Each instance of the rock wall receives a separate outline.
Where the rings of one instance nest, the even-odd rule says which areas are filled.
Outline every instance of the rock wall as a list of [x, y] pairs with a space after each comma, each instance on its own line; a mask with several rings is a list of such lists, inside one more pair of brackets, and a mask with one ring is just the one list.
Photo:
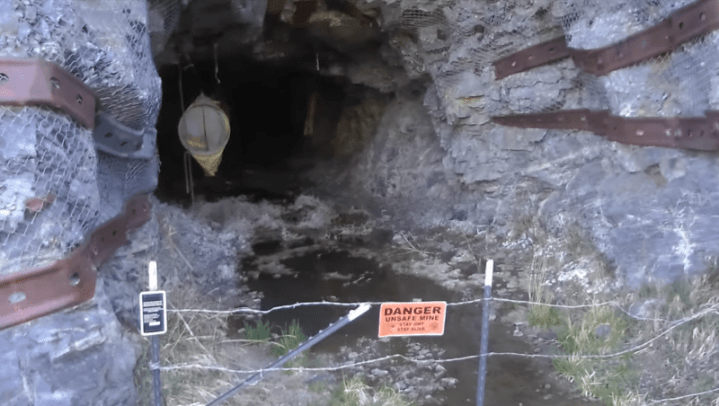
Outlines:
[[0, 361], [3, 366], [0, 370], [0, 401], [6, 406], [59, 406], [136, 405], [136, 395], [133, 377], [133, 370], [140, 345], [126, 334], [117, 319], [101, 283], [98, 288], [94, 299], [74, 309], [55, 314], [18, 326], [0, 332]]
[[[157, 171], [157, 160], [122, 158], [95, 149], [92, 131], [57, 109], [40, 106], [0, 106], [0, 142], [4, 150], [0, 164], [0, 273], [5, 274], [48, 265], [63, 258], [84, 242], [88, 234], [119, 213], [125, 201], [134, 195], [155, 190]], [[149, 130], [155, 126], [161, 99], [160, 79], [153, 64], [148, 30], [147, 5], [144, 0], [121, 1], [45, 0], [32, 1], [0, 0], [0, 57], [40, 58], [57, 64], [90, 87], [96, 94], [99, 107], [123, 124], [136, 130]], [[94, 299], [74, 308], [0, 331], [0, 404], [16, 406], [45, 405], [136, 405], [133, 372], [139, 349], [136, 330], [120, 325], [113, 306], [120, 296], [115, 292], [105, 290], [101, 275]], [[114, 289], [133, 293], [126, 305], [134, 316], [138, 313], [132, 304], [139, 290], [133, 285], [116, 285]], [[35, 210], [27, 204], [34, 198], [46, 202]], [[60, 80], [52, 85], [64, 86]]]
[[[446, 29], [450, 45], [436, 54], [436, 36], [415, 35], [411, 46], [424, 50], [425, 66], [433, 81], [422, 101], [400, 94], [387, 110], [375, 138], [351, 176], [371, 194], [382, 199], [400, 198], [392, 204], [419, 226], [454, 225], [468, 231], [491, 230], [505, 240], [518, 237], [526, 219], [536, 219], [546, 231], [561, 239], [576, 228], [598, 249], [623, 281], [635, 286], [648, 278], [672, 279], [703, 271], [719, 252], [712, 230], [718, 226], [717, 207], [719, 161], [717, 154], [660, 148], [628, 146], [608, 141], [589, 132], [510, 128], [491, 123], [490, 116], [582, 108], [609, 109], [615, 114], [627, 116], [697, 116], [707, 109], [716, 109], [716, 33], [660, 58], [598, 78], [580, 72], [569, 59], [495, 81], [492, 60], [565, 33], [571, 47], [592, 48], [615, 42], [652, 25], [690, 1], [627, 2], [623, 1], [513, 1], [492, 3], [460, 0], [430, 5], [408, 0], [401, 2], [383, 1], [384, 7], [400, 7], [404, 16], [408, 10], [422, 10], [425, 16], [441, 13], [446, 20], [429, 24], [436, 33]], [[420, 32], [428, 27], [403, 25], [407, 32]], [[398, 42], [400, 56], [408, 50]]]

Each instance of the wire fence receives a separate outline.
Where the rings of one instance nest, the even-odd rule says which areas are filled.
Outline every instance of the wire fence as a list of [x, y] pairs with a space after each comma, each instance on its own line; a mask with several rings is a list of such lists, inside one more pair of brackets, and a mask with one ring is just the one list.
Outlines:
[[[397, 359], [416, 364], [419, 366], [459, 362], [478, 359], [483, 356], [492, 357], [504, 356], [509, 357], [556, 359], [606, 359], [624, 356], [628, 354], [637, 353], [681, 326], [700, 319], [710, 314], [719, 315], [719, 303], [705, 308], [690, 316], [673, 320], [637, 316], [626, 310], [615, 300], [596, 303], [573, 305], [554, 304], [512, 299], [498, 298], [485, 298], [450, 303], [446, 303], [448, 307], [452, 307], [476, 304], [489, 300], [499, 302], [568, 309], [574, 309], [593, 308], [605, 306], [613, 306], [629, 317], [639, 321], [657, 321], [667, 323], [667, 327], [651, 338], [641, 343], [624, 350], [607, 354], [587, 354], [583, 355], [573, 354], [564, 355], [560, 354], [534, 354], [510, 352], [490, 352], [460, 357], [439, 359], [415, 358], [399, 354], [395, 354], [333, 366], [323, 367], [296, 367], [246, 370], [228, 368], [217, 365], [205, 365], [197, 363], [186, 363], [158, 367], [163, 371], [192, 370], [192, 369], [221, 372], [235, 374], [253, 374], [277, 371], [320, 372], [330, 372], [350, 369]], [[168, 313], [200, 313], [220, 315], [255, 314], [264, 315], [277, 311], [297, 309], [301, 307], [318, 306], [355, 307], [365, 304], [376, 306], [386, 302], [338, 302], [318, 301], [316, 302], [304, 302], [274, 307], [266, 310], [260, 310], [243, 307], [227, 310], [187, 309], [171, 309]], [[719, 387], [709, 390], [670, 398], [648, 401], [647, 405], [661, 404], [719, 392]]]
[[[265, 315], [280, 310], [289, 310], [309, 306], [324, 306], [355, 307], [363, 304], [380, 305], [387, 302], [337, 302], [320, 301], [316, 302], [304, 302], [288, 305], [277, 306], [266, 310], [260, 310], [243, 307], [227, 310], [189, 309], [177, 309], [168, 311], [171, 313], [202, 313], [222, 315], [233, 315], [245, 313]], [[476, 304], [482, 303], [486, 300], [517, 304], [525, 304], [535, 306], [541, 306], [554, 308], [577, 309], [607, 306], [613, 306], [631, 318], [642, 321], [655, 321], [675, 323], [681, 321], [681, 319], [672, 321], [660, 318], [648, 318], [635, 315], [623, 308], [618, 301], [608, 301], [590, 304], [568, 305], [535, 302], [523, 300], [500, 298], [495, 298], [487, 299], [482, 298], [465, 301], [447, 303], [448, 307]]]

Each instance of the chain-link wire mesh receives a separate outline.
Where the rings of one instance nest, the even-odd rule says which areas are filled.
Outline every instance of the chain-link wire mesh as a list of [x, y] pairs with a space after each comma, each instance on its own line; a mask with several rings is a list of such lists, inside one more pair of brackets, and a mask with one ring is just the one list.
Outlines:
[[[676, 50], [629, 67], [612, 72], [607, 75], [594, 79], [599, 85], [590, 96], [604, 97], [612, 114], [629, 117], [650, 117], [701, 116], [716, 103], [716, 74], [719, 61], [717, 55], [717, 33], [711, 33], [681, 46]], [[695, 2], [695, 0], [664, 0], [648, 1], [644, 0], [624, 1], [567, 0], [560, 3], [560, 12], [565, 16], [559, 20], [566, 32], [569, 47], [579, 49], [591, 49], [615, 44], [643, 30], [650, 28], [681, 8]]]
[[[712, 33], [657, 58], [599, 77], [581, 72], [569, 59], [516, 74], [499, 81], [495, 80], [493, 62], [503, 57], [533, 45], [564, 35], [570, 47], [578, 49], [594, 49], [617, 43], [630, 36], [655, 25], [694, 0], [519, 0], [496, 2], [479, 2], [467, 0], [450, 0], [438, 2], [393, 2], [383, 8], [383, 26], [390, 34], [389, 44], [398, 50], [410, 77], [417, 77], [426, 72], [432, 76], [438, 95], [444, 99], [445, 111], [443, 117], [451, 122], [470, 104], [487, 115], [523, 114], [582, 108], [598, 110], [609, 109], [613, 114], [625, 116], [700, 116], [719, 101], [715, 72], [719, 66], [716, 34]], [[475, 95], [465, 94], [468, 81], [483, 84], [481, 102]]]
[[[442, 117], [453, 123], [468, 105], [488, 116], [533, 113], [582, 108], [597, 110], [609, 109], [613, 114], [625, 116], [700, 116], [719, 101], [715, 73], [719, 66], [716, 34], [712, 33], [652, 60], [599, 77], [584, 73], [568, 59], [513, 75], [501, 80], [495, 80], [493, 61], [533, 45], [564, 35], [572, 49], [594, 49], [617, 43], [631, 35], [651, 27], [695, 0], [560, 0], [518, 0], [487, 3], [464, 0], [453, 0], [429, 4], [405, 1], [385, 6], [383, 26], [390, 32], [390, 44], [399, 51], [410, 77], [417, 77], [425, 71], [432, 76], [438, 94], [444, 101], [445, 110]], [[481, 96], [466, 93], [468, 88], [477, 89], [479, 82], [483, 90]]]
[[168, 40], [179, 23], [181, 12], [183, 7], [180, 0], [148, 0], [148, 20], [149, 34], [152, 52], [155, 55], [163, 51]]
[[[157, 158], [129, 159], [96, 152], [91, 132], [61, 112], [47, 107], [16, 107], [0, 106], [0, 195], [0, 274], [45, 265], [60, 259], [81, 243], [86, 235], [106, 220], [118, 214], [125, 200], [132, 195], [150, 192], [156, 187], [158, 164]], [[91, 87], [98, 96], [99, 108], [111, 114], [122, 124], [138, 130], [152, 129], [157, 119], [161, 98], [160, 80], [153, 63], [148, 24], [148, 9], [144, 0], [112, 1], [77, 0], [0, 0], [0, 57], [37, 57], [56, 63]], [[164, 16], [165, 25], [174, 21], [172, 11]], [[156, 1], [167, 9], [176, 2]]]

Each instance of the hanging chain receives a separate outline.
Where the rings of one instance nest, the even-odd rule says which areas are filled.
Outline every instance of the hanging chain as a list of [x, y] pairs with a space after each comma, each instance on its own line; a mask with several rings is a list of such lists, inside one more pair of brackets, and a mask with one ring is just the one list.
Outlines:
[[184, 169], [185, 179], [186, 193], [190, 194], [191, 198], [191, 205], [194, 206], [195, 199], [194, 198], [194, 184], [192, 172], [192, 157], [189, 151], [185, 151], [184, 156]]
[[219, 73], [218, 61], [217, 52], [218, 44], [214, 42], [213, 48], [213, 52], [215, 67], [215, 77], [217, 84], [221, 83], [219, 79], [218, 73]]

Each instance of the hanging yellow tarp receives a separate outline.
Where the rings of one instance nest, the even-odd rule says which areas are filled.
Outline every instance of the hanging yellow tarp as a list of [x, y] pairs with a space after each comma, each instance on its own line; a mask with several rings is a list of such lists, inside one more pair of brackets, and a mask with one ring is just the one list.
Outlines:
[[200, 165], [208, 176], [215, 176], [222, 158], [222, 154], [230, 136], [230, 128], [229, 117], [220, 107], [220, 103], [202, 94], [187, 108], [178, 125], [178, 134], [182, 144]]

